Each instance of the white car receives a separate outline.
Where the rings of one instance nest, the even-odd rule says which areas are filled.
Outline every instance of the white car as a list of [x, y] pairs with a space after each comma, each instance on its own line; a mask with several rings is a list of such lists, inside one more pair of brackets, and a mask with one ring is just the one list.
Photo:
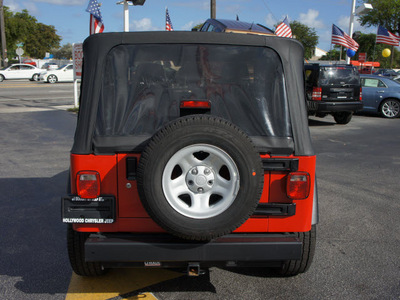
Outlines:
[[64, 65], [59, 68], [55, 70], [42, 71], [40, 74], [40, 81], [49, 82], [49, 83], [64, 82], [73, 82], [73, 64], [66, 64], [68, 65]]
[[41, 68], [42, 69], [49, 71], [50, 70], [55, 70], [59, 68], [59, 66], [55, 63], [46, 63], [42, 65]]
[[39, 80], [39, 75], [43, 70], [40, 69], [34, 66], [27, 64], [14, 64], [1, 70], [0, 71], [0, 82], [7, 79], [7, 80], [12, 79], [28, 79], [32, 81], [36, 81]]

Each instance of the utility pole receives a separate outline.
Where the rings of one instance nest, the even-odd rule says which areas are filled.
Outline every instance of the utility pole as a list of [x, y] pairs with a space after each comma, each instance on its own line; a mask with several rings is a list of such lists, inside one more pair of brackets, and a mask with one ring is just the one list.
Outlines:
[[3, 4], [3, 0], [0, 0], [0, 27], [1, 35], [0, 33], [1, 38], [2, 50], [2, 65], [3, 67], [7, 67], [8, 63], [7, 62], [7, 53], [6, 42], [4, 16]]
[[210, 0], [210, 16], [212, 19], [216, 19], [216, 0]]

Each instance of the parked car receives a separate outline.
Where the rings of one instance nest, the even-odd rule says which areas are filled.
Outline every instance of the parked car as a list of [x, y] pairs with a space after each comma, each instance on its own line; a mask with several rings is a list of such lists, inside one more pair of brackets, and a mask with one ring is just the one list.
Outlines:
[[264, 26], [264, 25], [235, 20], [217, 19], [208, 19], [203, 24], [199, 31], [206, 32], [212, 32], [243, 33], [247, 34], [249, 33], [253, 34], [270, 35], [274, 35], [274, 32], [270, 29]]
[[40, 80], [45, 82], [52, 83], [52, 84], [58, 82], [73, 82], [73, 64], [68, 64], [62, 66], [55, 70], [49, 70], [45, 72], [42, 71], [40, 74]]
[[380, 114], [384, 117], [389, 118], [395, 118], [399, 117], [400, 113], [400, 83], [397, 82], [386, 77], [373, 75], [361, 75], [361, 82], [363, 90], [363, 97], [364, 107], [362, 111], [367, 112], [375, 112]]
[[32, 81], [37, 81], [39, 78], [40, 73], [42, 70], [34, 66], [27, 64], [14, 64], [1, 70], [0, 71], [0, 83], [4, 80], [17, 79], [28, 79]]
[[41, 69], [50, 70], [55, 70], [59, 68], [59, 67], [60, 66], [55, 63], [46, 63], [42, 65]]
[[22, 62], [22, 63], [31, 65], [36, 67], [37, 65], [35, 61], [31, 59], [24, 59]]
[[362, 109], [362, 93], [359, 72], [355, 66], [339, 64], [335, 65], [309, 64], [305, 64], [305, 73], [306, 95], [307, 106], [309, 115], [314, 115], [318, 117], [324, 117], [330, 113], [338, 124], [345, 124], [349, 123], [352, 117], [353, 113]]
[[396, 82], [400, 83], [400, 75], [396, 76], [390, 79], [397, 81]]
[[389, 78], [395, 77], [400, 75], [399, 73], [392, 69], [380, 69], [373, 73], [373, 75], [383, 76], [386, 77], [391, 77]]
[[62, 221], [68, 224], [67, 234], [69, 259], [74, 273], [86, 276], [102, 275], [109, 267], [184, 268], [188, 275], [200, 275], [201, 269], [212, 266], [235, 267], [247, 266], [276, 267], [283, 276], [292, 276], [306, 271], [311, 264], [315, 249], [318, 204], [315, 174], [316, 158], [311, 142], [304, 96], [303, 65], [303, 46], [297, 40], [273, 36], [207, 32], [176, 32], [129, 32], [92, 35], [83, 42], [83, 66], [79, 113], [71, 158], [68, 194], [62, 198]]

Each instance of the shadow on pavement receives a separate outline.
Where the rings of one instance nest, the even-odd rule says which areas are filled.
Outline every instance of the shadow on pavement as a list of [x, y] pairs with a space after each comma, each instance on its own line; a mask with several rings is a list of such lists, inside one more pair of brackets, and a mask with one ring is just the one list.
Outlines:
[[317, 119], [310, 119], [309, 117], [308, 122], [309, 126], [332, 126], [336, 125], [336, 122], [333, 122], [327, 119], [326, 120], [321, 118], [322, 119], [315, 120]]
[[12, 285], [21, 292], [34, 298], [36, 294], [46, 295], [65, 294], [69, 291], [73, 298], [83, 294], [100, 295], [99, 299], [103, 299], [102, 294], [125, 295], [141, 294], [144, 290], [152, 292], [161, 291], [208, 291], [214, 293], [216, 289], [210, 282], [208, 273], [200, 277], [190, 278], [180, 273], [161, 269], [112, 269], [108, 275], [96, 278], [85, 278], [73, 274], [69, 264], [66, 243], [66, 225], [61, 222], [61, 211], [60, 198], [66, 191], [68, 171], [64, 171], [50, 178], [0, 178], [0, 226], [1, 230], [0, 249], [0, 275], [6, 276], [9, 287], [3, 286], [10, 291]]
[[151, 285], [141, 289], [128, 293], [123, 294], [119, 295], [124, 299], [127, 299], [133, 297], [138, 296], [145, 293], [161, 293], [184, 292], [199, 292], [216, 294], [216, 289], [212, 283], [211, 283], [209, 270], [207, 270], [205, 274], [198, 277], [190, 277], [182, 274], [182, 276], [177, 278], [172, 279]]
[[30, 294], [42, 293], [47, 294], [63, 293], [67, 290], [71, 272], [67, 262], [67, 255], [65, 238], [66, 228], [61, 222], [60, 207], [60, 192], [64, 192], [68, 172], [64, 171], [51, 178], [6, 178], [0, 179], [0, 223], [1, 232], [0, 255], [0, 275], [4, 275], [18, 278], [15, 287], [25, 293]]
[[[210, 271], [206, 269], [206, 273], [198, 277], [189, 277], [175, 270], [151, 269], [112, 269], [107, 275], [96, 278], [87, 278], [73, 275], [69, 264], [66, 243], [66, 225], [61, 223], [61, 211], [60, 198], [66, 191], [68, 171], [64, 171], [50, 178], [0, 178], [0, 190], [4, 192], [0, 196], [0, 226], [1, 230], [0, 259], [0, 275], [4, 275], [9, 286], [4, 288], [11, 290], [12, 286], [24, 294], [29, 295], [33, 298], [40, 293], [40, 299], [46, 295], [50, 298], [57, 294], [63, 298], [68, 292], [67, 299], [78, 299], [86, 294], [97, 299], [107, 299], [115, 297], [127, 298], [147, 293], [197, 292], [215, 294], [217, 290], [210, 279]], [[222, 268], [227, 272], [258, 277], [277, 277], [269, 268]]]

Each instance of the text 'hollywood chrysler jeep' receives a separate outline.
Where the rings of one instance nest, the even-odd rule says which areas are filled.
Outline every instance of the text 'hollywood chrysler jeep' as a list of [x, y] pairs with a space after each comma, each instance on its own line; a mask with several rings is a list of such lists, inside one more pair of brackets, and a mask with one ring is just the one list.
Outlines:
[[134, 33], [109, 33], [92, 35], [83, 43], [84, 60], [78, 120], [70, 160], [70, 181], [68, 195], [62, 198], [62, 219], [68, 226], [68, 251], [72, 268], [78, 275], [101, 275], [110, 267], [139, 267], [186, 268], [189, 275], [198, 275], [201, 269], [213, 266], [276, 267], [283, 276], [290, 276], [306, 271], [311, 263], [315, 247], [318, 210], [315, 171], [316, 158], [311, 143], [304, 96], [303, 48], [297, 41], [280, 37], [206, 32], [138, 32]]

